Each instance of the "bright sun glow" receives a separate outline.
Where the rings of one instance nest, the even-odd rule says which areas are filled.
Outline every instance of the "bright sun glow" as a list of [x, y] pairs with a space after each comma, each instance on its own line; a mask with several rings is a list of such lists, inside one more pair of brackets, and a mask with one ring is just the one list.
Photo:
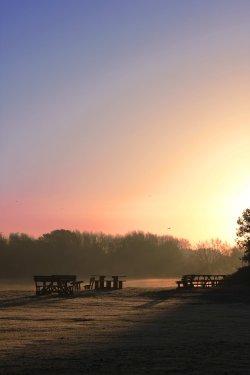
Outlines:
[[241, 189], [243, 190], [239, 190], [236, 194], [234, 193], [231, 200], [230, 210], [233, 217], [237, 217], [238, 218], [241, 214], [243, 210], [250, 207], [250, 194], [249, 189]]

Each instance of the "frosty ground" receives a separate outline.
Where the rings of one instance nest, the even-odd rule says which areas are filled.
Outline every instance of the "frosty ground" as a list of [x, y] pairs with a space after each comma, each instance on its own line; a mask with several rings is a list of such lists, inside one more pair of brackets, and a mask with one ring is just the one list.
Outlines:
[[0, 291], [0, 374], [21, 374], [25, 375], [58, 374], [84, 374], [88, 375], [111, 374], [131, 375], [151, 374], [250, 374], [250, 303], [249, 290], [233, 288], [210, 290], [181, 291], [162, 288], [135, 288], [129, 287], [122, 290], [110, 291], [85, 291], [71, 299], [54, 296], [36, 297], [33, 291], [10, 290]]

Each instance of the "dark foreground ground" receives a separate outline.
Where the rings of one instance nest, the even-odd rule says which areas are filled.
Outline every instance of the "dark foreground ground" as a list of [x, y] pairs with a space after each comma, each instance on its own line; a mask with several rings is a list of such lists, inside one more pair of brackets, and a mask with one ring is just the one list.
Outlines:
[[76, 298], [35, 297], [31, 291], [0, 291], [0, 374], [47, 375], [55, 374], [68, 375], [87, 374], [91, 375], [114, 374], [128, 375], [155, 374], [250, 374], [250, 298], [249, 289], [244, 288], [184, 291], [157, 289], [124, 288], [126, 289], [110, 292], [84, 292]]

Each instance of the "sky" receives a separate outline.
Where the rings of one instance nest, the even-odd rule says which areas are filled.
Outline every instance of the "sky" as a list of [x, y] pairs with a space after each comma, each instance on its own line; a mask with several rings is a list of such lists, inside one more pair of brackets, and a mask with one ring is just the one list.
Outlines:
[[250, 207], [250, 15], [250, 0], [30, 0], [0, 0], [0, 231], [6, 236], [13, 231], [38, 236], [56, 229], [64, 229], [121, 234], [136, 230], [188, 239], [192, 243], [217, 238], [234, 244], [237, 219], [245, 208]]

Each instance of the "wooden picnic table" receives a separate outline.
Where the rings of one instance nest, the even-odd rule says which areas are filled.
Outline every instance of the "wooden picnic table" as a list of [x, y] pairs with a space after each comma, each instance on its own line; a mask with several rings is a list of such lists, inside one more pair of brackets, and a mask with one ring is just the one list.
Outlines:
[[[78, 281], [76, 275], [39, 275], [33, 277], [35, 282], [36, 291], [36, 295], [40, 296], [44, 295], [55, 294], [66, 296], [68, 295], [72, 295], [76, 292], [81, 290], [81, 285], [84, 281]], [[91, 275], [90, 277], [89, 284], [84, 285], [84, 290], [93, 290], [91, 289], [100, 290], [104, 290], [111, 289], [109, 290], [119, 289], [123, 289], [124, 277], [126, 276], [114, 275], [116, 276], [96, 275]]]
[[78, 281], [76, 275], [39, 275], [33, 277], [35, 282], [36, 291], [36, 295], [47, 295], [56, 293], [59, 295], [72, 295], [75, 291], [79, 291], [81, 288], [81, 284], [84, 281]]
[[188, 275], [183, 275], [181, 279], [176, 282], [179, 289], [180, 288], [182, 287], [188, 289], [186, 288], [204, 287], [202, 288], [211, 287], [216, 287], [220, 286], [225, 285], [225, 281], [226, 275], [222, 275], [204, 274], [186, 274]]
[[126, 276], [116, 275], [112, 276], [100, 275], [92, 275], [90, 278], [90, 282], [88, 285], [86, 289], [101, 289], [101, 290], [106, 289], [122, 289], [123, 287], [123, 283], [125, 282], [124, 277]]

